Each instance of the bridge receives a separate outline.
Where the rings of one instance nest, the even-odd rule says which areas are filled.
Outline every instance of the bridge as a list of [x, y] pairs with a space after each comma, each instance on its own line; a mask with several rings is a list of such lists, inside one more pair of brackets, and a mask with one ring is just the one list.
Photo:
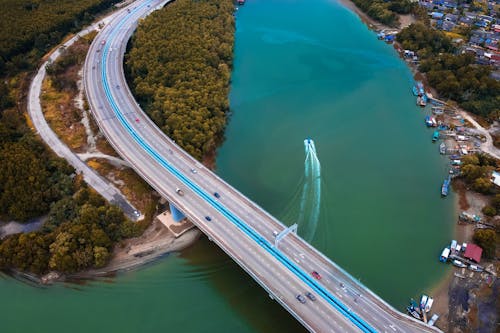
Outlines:
[[[190, 220], [266, 290], [270, 297], [280, 304], [310, 332], [441, 332], [397, 311], [297, 235], [293, 227], [289, 229], [185, 152], [164, 134], [145, 114], [135, 100], [127, 85], [123, 69], [123, 59], [127, 43], [141, 18], [166, 4], [169, 0], [138, 0], [119, 11], [110, 23], [101, 30], [90, 47], [84, 67], [84, 85], [91, 110], [99, 126], [116, 151], [129, 162], [133, 169], [176, 208]], [[304, 304], [295, 297], [299, 294], [305, 295], [306, 291], [315, 296], [315, 301], [308, 299]], [[276, 235], [280, 236], [279, 243], [275, 243]]]

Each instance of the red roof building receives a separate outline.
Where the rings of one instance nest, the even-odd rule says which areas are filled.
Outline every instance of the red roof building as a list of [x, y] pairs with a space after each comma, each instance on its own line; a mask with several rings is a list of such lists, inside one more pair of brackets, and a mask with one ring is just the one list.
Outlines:
[[475, 261], [477, 263], [479, 263], [481, 258], [482, 252], [483, 252], [482, 248], [474, 244], [468, 242], [464, 255], [465, 258]]

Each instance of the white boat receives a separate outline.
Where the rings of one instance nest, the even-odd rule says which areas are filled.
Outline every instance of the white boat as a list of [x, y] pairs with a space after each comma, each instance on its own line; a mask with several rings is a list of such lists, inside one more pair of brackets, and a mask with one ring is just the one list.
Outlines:
[[446, 144], [443, 142], [442, 142], [439, 147], [440, 153], [441, 154], [446, 154]]
[[429, 312], [433, 304], [433, 298], [429, 296], [428, 295], [427, 303], [426, 301], [425, 308], [425, 312]]
[[425, 308], [428, 300], [428, 296], [424, 294], [423, 294], [420, 301], [420, 308], [423, 312]]
[[473, 271], [478, 272], [482, 272], [483, 270], [483, 268], [479, 266], [470, 264], [468, 268]]
[[441, 255], [439, 260], [442, 262], [446, 262], [448, 259], [450, 253], [450, 249], [447, 247], [448, 248], [444, 248]]
[[439, 316], [440, 315], [434, 314], [433, 315], [430, 320], [429, 319], [428, 325], [433, 326], [434, 326], [435, 322], [438, 320]]
[[452, 263], [455, 266], [462, 268], [466, 267], [468, 266], [461, 261], [459, 260], [453, 260]]

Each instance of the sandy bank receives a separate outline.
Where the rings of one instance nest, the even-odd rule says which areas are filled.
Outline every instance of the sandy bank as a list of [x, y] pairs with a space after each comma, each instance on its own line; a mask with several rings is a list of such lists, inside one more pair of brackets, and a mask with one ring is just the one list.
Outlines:
[[400, 30], [408, 26], [416, 21], [416, 20], [412, 14], [405, 15], [398, 15], [399, 17], [400, 24], [399, 28], [390, 27], [379, 22], [378, 22], [370, 17], [355, 5], [352, 1], [348, 0], [338, 0], [340, 4], [347, 8], [356, 13], [365, 24], [372, 30]]
[[141, 236], [127, 240], [115, 246], [112, 259], [105, 267], [98, 269], [93, 269], [76, 274], [72, 274], [69, 278], [90, 278], [99, 276], [103, 276], [122, 271], [126, 271], [134, 269], [151, 262], [169, 253], [179, 251], [189, 246], [195, 242], [201, 234], [198, 228], [194, 228], [186, 232], [177, 238], [165, 227], [156, 220], [145, 230]]

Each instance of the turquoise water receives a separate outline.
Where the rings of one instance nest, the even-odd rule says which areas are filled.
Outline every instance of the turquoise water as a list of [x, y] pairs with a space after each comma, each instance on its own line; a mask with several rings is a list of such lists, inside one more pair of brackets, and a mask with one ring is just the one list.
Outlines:
[[[389, 46], [377, 41], [356, 16], [334, 1], [318, 0], [247, 0], [247, 4], [238, 12], [235, 59], [231, 96], [232, 115], [225, 142], [218, 155], [218, 173], [266, 209], [289, 224], [294, 222], [294, 215], [304, 183], [304, 138], [310, 136], [315, 140], [317, 155], [321, 164], [321, 208], [312, 243], [392, 304], [401, 309], [408, 299], [428, 289], [444, 272], [436, 260], [441, 247], [451, 238], [453, 219], [453, 198], [440, 199], [439, 191], [446, 169], [431, 141], [432, 132], [424, 128], [422, 110], [417, 108], [411, 95], [411, 74]], [[267, 332], [304, 332], [303, 328], [277, 304], [270, 300], [264, 291], [213, 244], [204, 238], [181, 254], [174, 254], [138, 271], [121, 274], [117, 277], [89, 282], [85, 285], [63, 284], [47, 288], [36, 288], [8, 278], [0, 279], [0, 332], [7, 332]]]
[[233, 114], [226, 135], [226, 141], [218, 153], [218, 173], [230, 183], [289, 225], [298, 217], [289, 215], [290, 204], [298, 206], [297, 193], [304, 171], [304, 153], [303, 140], [307, 137], [314, 139], [321, 166], [322, 188], [321, 213], [312, 243], [327, 255], [396, 307], [402, 308], [409, 298], [430, 287], [445, 272], [436, 259], [440, 249], [451, 237], [453, 221], [453, 198], [441, 199], [439, 193], [447, 169], [436, 145], [431, 143], [432, 131], [425, 129], [423, 111], [415, 105], [415, 100], [411, 93], [412, 75], [391, 46], [381, 42], [362, 24], [357, 16], [333, 1], [322, 0], [310, 1], [252, 0], [238, 12], [235, 66], [232, 78], [231, 105]]

